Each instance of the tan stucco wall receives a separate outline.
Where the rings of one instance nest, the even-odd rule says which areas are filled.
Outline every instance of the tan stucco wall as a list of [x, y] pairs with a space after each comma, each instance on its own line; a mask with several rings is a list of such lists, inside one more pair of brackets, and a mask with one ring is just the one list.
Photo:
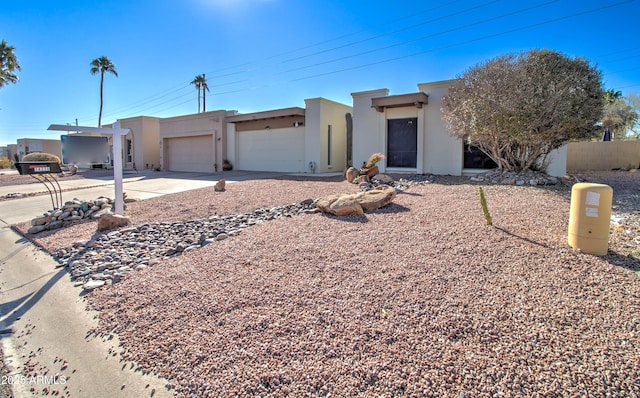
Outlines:
[[[353, 99], [353, 166], [357, 168], [370, 157], [371, 154], [377, 152], [386, 153], [386, 122], [384, 113], [377, 112], [371, 105], [371, 99], [375, 97], [381, 97], [389, 95], [389, 89], [380, 89], [368, 91], [353, 93], [351, 95]], [[378, 164], [380, 170], [384, 172], [386, 163], [383, 161]]]
[[[307, 166], [306, 172], [310, 172], [308, 165], [311, 161], [315, 166], [315, 173], [340, 172], [344, 171], [346, 167], [346, 113], [353, 113], [353, 107], [322, 98], [305, 99], [306, 114], [305, 147], [305, 158]], [[329, 127], [331, 125], [331, 160], [329, 163]]]
[[126, 162], [126, 157], [123, 153], [123, 164], [125, 169], [129, 170], [135, 168], [139, 170], [146, 169], [152, 169], [160, 166], [160, 140], [159, 136], [160, 128], [160, 118], [142, 116], [124, 119], [119, 119], [121, 128], [127, 128], [132, 131], [122, 138], [122, 147], [124, 152], [126, 149], [126, 140], [131, 138], [133, 147], [133, 162], [130, 163]]
[[451, 136], [447, 127], [442, 119], [441, 106], [442, 99], [453, 82], [451, 80], [419, 84], [418, 89], [428, 95], [428, 104], [425, 108], [425, 136], [423, 160], [424, 164], [421, 172], [442, 175], [461, 175], [463, 167], [463, 145], [462, 141]]
[[[20, 160], [28, 153], [38, 152], [49, 153], [61, 157], [61, 140], [37, 139], [27, 138], [17, 139], [17, 152], [19, 156]], [[28, 146], [28, 151], [26, 150]]]
[[[218, 171], [222, 170], [222, 162], [226, 155], [226, 124], [224, 120], [225, 116], [235, 114], [235, 111], [216, 110], [202, 113], [161, 119], [159, 126], [159, 141], [161, 142], [160, 163], [163, 169], [167, 168], [168, 157], [163, 146], [168, 142], [167, 139], [180, 137], [184, 137], [208, 135], [212, 136], [212, 140], [214, 159], [202, 159], [203, 163], [216, 165]], [[211, 171], [207, 169], [201, 171]]]
[[584, 171], [602, 171], [617, 168], [640, 167], [640, 140], [629, 140], [625, 141], [591, 142], [572, 142], [567, 145], [567, 164], [566, 169], [571, 172]]

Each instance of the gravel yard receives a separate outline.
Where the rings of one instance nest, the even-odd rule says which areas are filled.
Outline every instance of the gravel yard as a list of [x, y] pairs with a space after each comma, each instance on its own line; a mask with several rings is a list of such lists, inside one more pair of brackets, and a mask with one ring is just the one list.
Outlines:
[[[475, 396], [640, 396], [640, 173], [612, 172], [580, 175], [587, 181], [609, 183], [614, 189], [614, 215], [621, 217], [620, 225], [611, 227], [610, 254], [601, 258], [574, 251], [566, 243], [571, 188], [561, 185], [550, 188], [483, 185], [495, 226], [485, 226], [476, 185], [461, 177], [433, 177], [433, 182], [399, 193], [393, 204], [365, 216], [338, 217], [316, 214], [274, 220], [247, 228], [241, 234], [174, 257], [86, 296], [89, 307], [100, 311], [100, 326], [92, 335], [119, 334], [122, 359], [135, 362], [139, 370], [165, 376], [178, 396]], [[193, 220], [215, 214], [233, 214], [359, 189], [337, 178], [318, 180], [286, 178], [240, 182], [228, 185], [225, 193], [204, 189], [127, 204], [127, 213], [136, 224], [164, 221]], [[95, 235], [95, 223], [85, 223], [29, 238], [51, 252]]]

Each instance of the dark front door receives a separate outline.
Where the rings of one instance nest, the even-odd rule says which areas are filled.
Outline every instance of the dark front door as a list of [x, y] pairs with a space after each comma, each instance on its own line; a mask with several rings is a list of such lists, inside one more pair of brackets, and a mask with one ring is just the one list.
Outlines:
[[417, 163], [417, 118], [406, 118], [404, 119], [389, 119], [387, 129], [387, 157], [386, 166], [389, 167], [415, 168]]

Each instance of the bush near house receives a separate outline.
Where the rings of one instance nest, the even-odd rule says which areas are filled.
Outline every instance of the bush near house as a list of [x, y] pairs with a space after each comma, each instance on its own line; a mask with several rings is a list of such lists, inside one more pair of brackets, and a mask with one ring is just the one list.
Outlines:
[[501, 170], [519, 171], [526, 170], [546, 170], [549, 154], [570, 140], [589, 138], [599, 133], [594, 129], [604, 110], [604, 92], [601, 81], [601, 73], [584, 58], [571, 58], [552, 50], [533, 50], [525, 53], [504, 55], [470, 68], [453, 85], [443, 99], [443, 118], [448, 125], [452, 135], [480, 149], [496, 163]]
[[48, 162], [56, 162], [60, 164], [61, 164], [61, 161], [59, 157], [55, 155], [47, 153], [42, 153], [39, 152], [35, 153], [31, 153], [24, 156], [23, 159], [24, 162], [35, 162], [39, 161]]
[[13, 162], [9, 159], [6, 157], [1, 157], [0, 160], [0, 169], [5, 169], [10, 168], [13, 166]]

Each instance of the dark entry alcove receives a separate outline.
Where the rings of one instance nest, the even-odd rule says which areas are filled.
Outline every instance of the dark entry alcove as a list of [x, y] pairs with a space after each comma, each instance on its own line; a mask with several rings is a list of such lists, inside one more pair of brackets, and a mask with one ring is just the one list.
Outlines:
[[387, 122], [387, 159], [386, 166], [389, 167], [415, 168], [417, 163], [417, 118], [404, 118], [402, 119], [389, 119]]

